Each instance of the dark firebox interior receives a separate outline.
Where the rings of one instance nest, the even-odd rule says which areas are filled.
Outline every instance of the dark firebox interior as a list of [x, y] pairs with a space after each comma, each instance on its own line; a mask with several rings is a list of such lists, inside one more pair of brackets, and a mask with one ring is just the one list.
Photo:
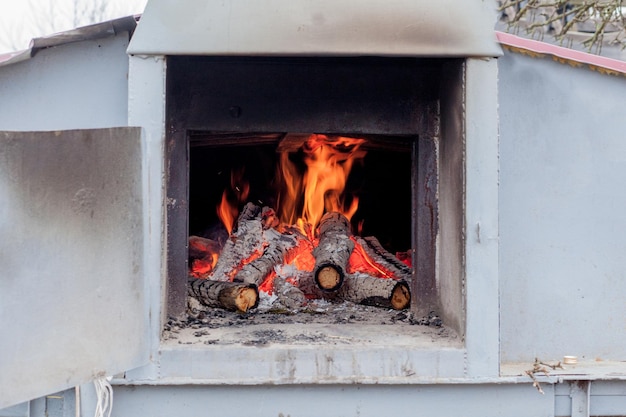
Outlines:
[[[190, 143], [189, 198], [189, 234], [222, 240], [226, 233], [216, 214], [224, 190], [231, 190], [231, 171], [241, 173], [240, 182], [250, 184], [250, 194], [246, 201], [240, 203], [239, 209], [247, 202], [276, 209], [277, 184], [276, 177], [278, 159], [277, 146], [272, 139], [280, 140], [281, 134], [260, 136], [258, 144], [237, 145], [237, 135], [232, 136], [230, 146], [214, 146], [211, 141], [218, 138], [222, 143], [225, 135], [195, 134]], [[347, 180], [345, 195], [359, 197], [359, 207], [351, 221], [353, 233], [363, 236], [375, 236], [391, 253], [408, 251], [411, 247], [411, 154], [405, 149], [376, 149], [366, 144], [367, 154], [361, 163], [355, 163]], [[290, 159], [296, 163], [302, 160], [302, 151], [290, 153]], [[395, 143], [391, 137], [387, 142]], [[255, 139], [247, 136], [246, 141]]]

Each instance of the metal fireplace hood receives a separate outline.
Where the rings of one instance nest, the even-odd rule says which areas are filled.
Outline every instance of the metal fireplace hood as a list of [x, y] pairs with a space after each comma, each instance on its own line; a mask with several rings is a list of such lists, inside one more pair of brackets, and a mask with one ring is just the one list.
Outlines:
[[481, 57], [498, 56], [502, 54], [493, 29], [496, 15], [494, 2], [454, 0], [260, 0], [150, 0], [128, 48], [128, 54], [156, 55], [289, 56], [376, 56]]

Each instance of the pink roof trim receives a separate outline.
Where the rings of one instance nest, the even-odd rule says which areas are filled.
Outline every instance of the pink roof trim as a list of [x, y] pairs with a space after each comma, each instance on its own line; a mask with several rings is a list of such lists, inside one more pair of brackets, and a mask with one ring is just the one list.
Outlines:
[[626, 62], [601, 56], [579, 51], [539, 41], [524, 38], [507, 33], [496, 31], [496, 36], [499, 42], [504, 45], [528, 50], [534, 52], [548, 54], [561, 58], [581, 63], [599, 67], [625, 74], [626, 74]]

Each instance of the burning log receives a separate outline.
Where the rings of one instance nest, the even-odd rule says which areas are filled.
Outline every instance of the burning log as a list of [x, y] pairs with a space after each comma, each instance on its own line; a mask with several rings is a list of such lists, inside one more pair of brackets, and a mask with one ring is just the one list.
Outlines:
[[271, 227], [263, 232], [264, 239], [267, 244], [262, 255], [245, 265], [237, 274], [234, 279], [235, 282], [241, 282], [251, 284], [260, 285], [273, 270], [275, 266], [279, 265], [283, 262], [284, 256], [287, 251], [295, 246], [296, 242], [296, 237], [292, 235], [282, 234]]
[[305, 294], [318, 298], [340, 299], [354, 303], [401, 310], [409, 307], [411, 296], [409, 286], [405, 281], [401, 280], [388, 279], [373, 277], [366, 274], [346, 274], [341, 288], [335, 292], [328, 292], [320, 290], [317, 286], [312, 274], [308, 273], [300, 273], [297, 278], [298, 282], [298, 287]]
[[227, 241], [220, 254], [216, 265], [211, 274], [210, 279], [218, 281], [230, 281], [235, 270], [244, 260], [249, 258], [262, 247], [262, 235], [263, 225], [260, 216], [261, 208], [249, 202], [244, 208], [239, 216], [237, 224], [237, 229]]
[[[190, 237], [190, 259], [213, 262], [215, 269], [208, 265], [206, 272], [192, 267], [190, 275], [209, 279], [189, 279], [188, 294], [203, 305], [245, 312], [257, 306], [259, 289], [275, 294], [282, 305], [290, 309], [297, 309], [305, 305], [307, 296], [331, 299], [340, 299], [356, 303], [401, 310], [409, 306], [411, 295], [407, 282], [411, 277], [411, 269], [385, 250], [375, 238], [351, 237], [349, 220], [342, 214], [335, 212], [326, 213], [320, 220], [318, 245], [314, 247], [314, 241], [303, 235], [295, 228], [281, 227], [274, 211], [268, 207], [262, 208], [249, 203], [239, 217], [236, 229], [222, 249], [216, 264], [213, 256], [216, 252], [215, 242], [194, 236]], [[285, 274], [276, 272], [286, 266], [296, 269]], [[353, 257], [364, 261], [354, 263]]]
[[326, 291], [335, 291], [341, 287], [343, 282], [349, 258], [354, 248], [354, 244], [350, 239], [350, 227], [349, 222], [346, 217], [337, 212], [329, 212], [324, 215], [320, 221], [319, 232], [319, 244], [314, 250], [313, 255], [316, 261], [313, 273], [315, 281], [319, 288]]
[[399, 310], [405, 309], [409, 306], [411, 297], [408, 284], [404, 281], [398, 281], [391, 279], [382, 279], [363, 274], [348, 274], [343, 285], [339, 290], [337, 296], [344, 300], [350, 301], [356, 303]]
[[254, 308], [258, 305], [259, 299], [258, 290], [255, 284], [246, 284], [218, 281], [203, 279], [190, 278], [188, 281], [188, 295], [196, 299], [205, 306], [222, 308], [234, 311], [246, 312], [250, 309]]

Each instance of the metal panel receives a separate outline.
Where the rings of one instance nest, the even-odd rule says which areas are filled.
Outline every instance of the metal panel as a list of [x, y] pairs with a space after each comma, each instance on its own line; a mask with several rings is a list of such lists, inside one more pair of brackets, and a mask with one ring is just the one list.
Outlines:
[[626, 120], [616, 109], [626, 93], [626, 79], [600, 73], [587, 68], [561, 64], [550, 56], [533, 58], [515, 53], [507, 53], [498, 62], [500, 70], [500, 259], [501, 353], [504, 361], [531, 361], [536, 357], [546, 360], [559, 360], [565, 355], [577, 355], [580, 361], [622, 361], [626, 355], [626, 321], [624, 297], [626, 286], [624, 267], [626, 216], [626, 194], [621, 191], [626, 180]]
[[501, 54], [493, 29], [495, 21], [495, 2], [468, 2], [461, 0], [418, 1], [414, 0], [352, 0], [346, 1], [324, 0], [261, 0], [252, 2], [244, 0], [219, 1], [181, 0], [150, 0], [128, 50], [132, 54], [181, 55], [297, 55], [301, 56], [322, 55], [347, 56], [365, 55], [382, 56], [497, 56]]
[[24, 131], [99, 128], [126, 125], [128, 113], [128, 57], [125, 52], [128, 44], [128, 33], [116, 36], [80, 42], [43, 49], [32, 59], [8, 66], [0, 67], [0, 130]]
[[114, 128], [110, 129], [45, 132], [0, 132], [0, 296], [0, 322], [3, 332], [0, 342], [0, 392], [0, 408], [88, 381], [98, 376], [116, 373], [146, 363], [149, 354], [144, 320], [141, 132], [140, 128]]
[[388, 385], [337, 385], [292, 385], [220, 386], [116, 386], [113, 417], [150, 416], [173, 416], [182, 417], [204, 415], [243, 417], [259, 417], [293, 416], [306, 417], [343, 416], [378, 417], [391, 415], [398, 417], [434, 416], [439, 417], [485, 417], [496, 416], [519, 417], [525, 416], [552, 417], [554, 410], [553, 385], [543, 386], [546, 395], [541, 395], [528, 384]]
[[498, 118], [498, 87], [495, 81], [498, 77], [497, 64], [495, 59], [486, 60], [468, 59], [466, 64], [465, 119], [464, 124], [466, 145], [465, 150], [465, 210], [464, 229], [466, 320], [467, 374], [473, 376], [497, 375], [499, 364], [499, 349], [498, 258], [499, 245], [498, 206], [499, 185], [498, 180], [498, 156], [499, 148], [497, 122]]

